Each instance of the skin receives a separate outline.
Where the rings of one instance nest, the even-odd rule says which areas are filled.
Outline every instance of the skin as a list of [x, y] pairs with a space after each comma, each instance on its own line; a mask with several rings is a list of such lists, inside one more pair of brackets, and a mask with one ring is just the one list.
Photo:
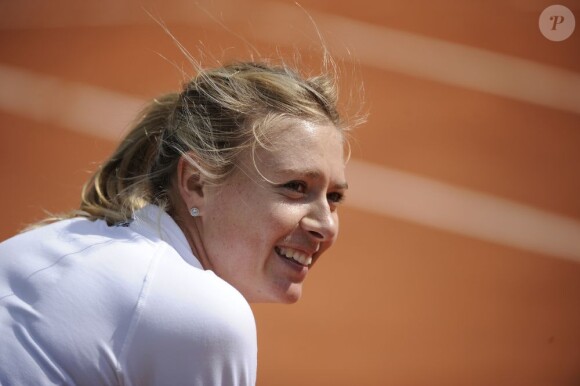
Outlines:
[[[179, 161], [177, 173], [178, 200], [176, 220], [184, 232], [194, 253], [206, 269], [210, 269], [241, 292], [249, 302], [266, 302], [293, 303], [301, 297], [303, 283], [312, 265], [301, 264], [280, 255], [282, 248], [311, 256], [314, 262], [335, 242], [339, 226], [337, 209], [347, 187], [344, 172], [345, 165], [342, 134], [333, 125], [316, 124], [296, 119], [286, 119], [273, 131], [269, 139], [272, 144], [268, 150], [260, 148], [255, 151], [255, 168], [250, 150], [240, 157], [237, 171], [230, 176], [224, 184], [216, 187], [206, 183], [200, 173], [183, 158]], [[192, 217], [187, 213], [190, 207], [200, 208], [200, 217]]]

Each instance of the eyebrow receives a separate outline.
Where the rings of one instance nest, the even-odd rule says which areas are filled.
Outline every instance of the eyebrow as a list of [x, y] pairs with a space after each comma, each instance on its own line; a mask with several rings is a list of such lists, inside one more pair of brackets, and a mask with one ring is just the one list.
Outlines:
[[[319, 179], [321, 178], [321, 174], [319, 171], [315, 170], [307, 169], [308, 170], [292, 169], [284, 169], [280, 171], [285, 174], [297, 174], [306, 175], [308, 178], [313, 179]], [[333, 189], [337, 189], [346, 190], [348, 189], [348, 184], [346, 181], [341, 183], [337, 183], [333, 185]]]

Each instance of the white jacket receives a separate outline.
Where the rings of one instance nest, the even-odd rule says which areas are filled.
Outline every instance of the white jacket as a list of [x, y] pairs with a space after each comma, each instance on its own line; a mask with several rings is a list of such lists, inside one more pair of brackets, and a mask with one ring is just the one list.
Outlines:
[[123, 385], [127, 386], [172, 385], [254, 385], [256, 380], [257, 343], [254, 317], [248, 303], [238, 291], [210, 271], [205, 271], [192, 253], [184, 234], [170, 216], [155, 206], [150, 205], [136, 213], [135, 219], [127, 226], [109, 226], [103, 221], [91, 221], [79, 218], [57, 222], [16, 236], [0, 244], [0, 385]]

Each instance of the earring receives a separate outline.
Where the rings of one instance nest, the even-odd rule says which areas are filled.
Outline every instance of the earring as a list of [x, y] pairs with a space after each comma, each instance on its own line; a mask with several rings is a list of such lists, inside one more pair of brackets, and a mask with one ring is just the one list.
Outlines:
[[189, 212], [192, 217], [196, 217], [200, 216], [200, 212], [198, 208], [194, 207], [192, 207], [189, 211]]

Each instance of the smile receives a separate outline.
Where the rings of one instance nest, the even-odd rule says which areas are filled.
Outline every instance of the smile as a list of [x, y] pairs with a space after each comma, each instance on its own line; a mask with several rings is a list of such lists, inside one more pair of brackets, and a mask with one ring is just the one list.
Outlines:
[[291, 248], [275, 247], [275, 252], [280, 256], [298, 263], [304, 266], [309, 266], [312, 262], [312, 256]]

